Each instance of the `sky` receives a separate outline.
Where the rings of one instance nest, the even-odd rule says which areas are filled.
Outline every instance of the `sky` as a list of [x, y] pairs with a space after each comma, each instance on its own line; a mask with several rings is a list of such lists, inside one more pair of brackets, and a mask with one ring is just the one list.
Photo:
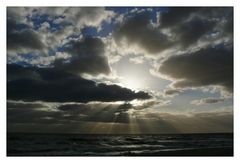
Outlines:
[[107, 134], [155, 134], [178, 133], [212, 133], [233, 132], [233, 8], [229, 7], [7, 7], [7, 132], [52, 133]]

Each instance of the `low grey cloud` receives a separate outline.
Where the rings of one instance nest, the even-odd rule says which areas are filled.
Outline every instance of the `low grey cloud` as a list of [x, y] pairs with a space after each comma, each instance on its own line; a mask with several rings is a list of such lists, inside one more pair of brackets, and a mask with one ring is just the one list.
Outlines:
[[96, 103], [76, 104], [64, 104], [59, 106], [58, 109], [61, 111], [65, 118], [77, 121], [88, 122], [95, 122], [114, 123], [129, 123], [129, 121], [127, 113], [123, 111], [124, 107], [126, 112], [127, 111], [126, 104], [107, 103], [97, 102]]
[[8, 77], [9, 75], [7, 86], [7, 99], [12, 100], [36, 101], [36, 100], [52, 102], [77, 102], [100, 101], [130, 101], [136, 99], [149, 99], [151, 96], [147, 93], [142, 91], [136, 92], [126, 88], [121, 87], [117, 85], [109, 85], [102, 83], [97, 83], [93, 81], [82, 78], [82, 77], [65, 72], [56, 68], [46, 68], [28, 67], [24, 67], [16, 65], [8, 65], [7, 69]]
[[181, 90], [177, 89], [168, 89], [164, 91], [164, 94], [167, 96], [174, 96], [182, 92]]
[[233, 90], [233, 52], [231, 48], [227, 49], [223, 47], [217, 48], [213, 48], [209, 47], [195, 52], [183, 54], [184, 55], [178, 55], [170, 57], [163, 62], [162, 63], [159, 68], [159, 72], [165, 75], [170, 78], [174, 81], [173, 86], [177, 88], [192, 87], [198, 87], [212, 85], [216, 85], [223, 86], [227, 91], [232, 92]]
[[32, 103], [14, 102], [15, 101], [7, 101], [7, 108], [12, 109], [27, 109], [25, 108], [31, 109], [46, 108], [47, 106], [41, 103], [34, 102]]
[[8, 109], [7, 113], [8, 117], [8, 123], [43, 123], [48, 124], [71, 123], [93, 122], [116, 123], [129, 123], [128, 111], [133, 105], [126, 103], [120, 104], [107, 102], [79, 103], [60, 103], [54, 104], [58, 106], [56, 106], [42, 102], [41, 104], [34, 102], [31, 103], [27, 102], [20, 102], [12, 101], [8, 103]]
[[49, 123], [49, 118], [45, 118], [48, 117], [58, 117], [59, 115], [59, 113], [55, 112], [52, 107], [47, 105], [47, 104], [40, 102], [34, 102], [28, 103], [22, 102], [8, 101], [7, 104], [7, 122], [10, 123]]
[[[233, 130], [233, 114], [230, 112], [208, 112], [185, 114], [176, 114], [170, 113], [152, 112], [149, 110], [143, 112], [139, 111], [134, 113], [126, 111], [133, 106], [129, 104], [105, 103], [58, 103], [58, 107], [54, 107], [47, 103], [43, 103], [40, 105], [30, 109], [29, 103], [23, 102], [17, 102], [11, 101], [7, 104], [9, 105], [7, 112], [8, 128], [8, 132], [14, 131], [39, 132], [39, 131], [43, 132], [56, 133], [60, 132], [69, 133], [111, 133], [159, 133], [192, 133], [199, 132], [197, 133], [232, 132]], [[97, 128], [101, 127], [101, 131], [93, 131]], [[126, 126], [120, 129], [121, 124], [122, 125]], [[118, 112], [120, 108], [123, 112]], [[21, 107], [13, 107], [18, 105]], [[130, 127], [132, 131], [128, 131]], [[62, 130], [64, 127], [67, 130]], [[35, 103], [31, 103], [32, 106]], [[59, 129], [59, 124], [61, 129]]]
[[191, 104], [197, 105], [212, 104], [223, 102], [226, 100], [223, 98], [202, 98], [204, 99], [195, 100], [191, 101]]
[[9, 100], [7, 103], [8, 108], [7, 112], [8, 118], [8, 123], [43, 123], [48, 124], [71, 123], [93, 122], [116, 123], [130, 123], [130, 116], [140, 114], [137, 113], [146, 110], [150, 108], [154, 105], [159, 104], [159, 102], [151, 100], [147, 100], [139, 101], [136, 105], [129, 102], [103, 102], [97, 101], [85, 103], [69, 102], [60, 102], [55, 103], [43, 102], [37, 102], [35, 101], [31, 102], [17, 101]]
[[[153, 126], [157, 126], [163, 130], [167, 131], [171, 133], [203, 133], [211, 133], [232, 132], [233, 130], [233, 116], [232, 112], [201, 112], [203, 113], [182, 114], [160, 113], [159, 114], [147, 113], [144, 115], [149, 118], [149, 123]], [[151, 127], [149, 127], [149, 130], [151, 130]], [[162, 122], [164, 123], [159, 123]]]

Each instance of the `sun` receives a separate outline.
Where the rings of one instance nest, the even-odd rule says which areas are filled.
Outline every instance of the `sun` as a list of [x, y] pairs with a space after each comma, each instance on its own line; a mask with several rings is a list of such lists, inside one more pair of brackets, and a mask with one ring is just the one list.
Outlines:
[[128, 75], [123, 77], [122, 76], [121, 83], [122, 85], [128, 88], [136, 90], [142, 89], [144, 87], [144, 83], [143, 82], [140, 78], [141, 77], [136, 76]]
[[119, 84], [124, 87], [128, 88], [132, 90], [141, 91], [148, 89], [151, 81], [151, 77], [149, 73], [149, 68], [147, 62], [145, 62], [141, 64], [134, 64], [129, 62], [128, 58], [125, 58], [121, 60], [117, 64], [113, 65], [113, 69], [114, 69], [116, 74], [118, 77], [118, 84]]

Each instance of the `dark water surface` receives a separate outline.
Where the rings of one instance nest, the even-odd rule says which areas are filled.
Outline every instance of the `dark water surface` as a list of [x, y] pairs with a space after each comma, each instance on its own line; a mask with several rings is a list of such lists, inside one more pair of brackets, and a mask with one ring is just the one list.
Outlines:
[[10, 156], [182, 156], [199, 156], [197, 155], [205, 156], [233, 156], [233, 134], [183, 134], [161, 135], [89, 135], [67, 134], [7, 134], [7, 155]]

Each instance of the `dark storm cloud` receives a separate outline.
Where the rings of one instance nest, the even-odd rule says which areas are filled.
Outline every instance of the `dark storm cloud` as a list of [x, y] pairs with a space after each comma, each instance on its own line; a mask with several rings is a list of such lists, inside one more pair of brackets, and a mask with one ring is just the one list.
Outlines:
[[[135, 99], [146, 99], [151, 98], [149, 94], [141, 91], [135, 92], [129, 89], [121, 87], [117, 85], [107, 85], [103, 83], [97, 83], [93, 81], [81, 78], [80, 76], [70, 74], [56, 68], [40, 68], [34, 67], [30, 68], [13, 65], [8, 65], [7, 70], [8, 75], [7, 92], [7, 98], [10, 99], [15, 100], [34, 101], [38, 100], [52, 102], [77, 102], [100, 101], [129, 101]], [[32, 72], [27, 76], [23, 76], [19, 74], [26, 74], [27, 72]]]
[[186, 20], [190, 15], [198, 10], [199, 10], [199, 8], [191, 7], [170, 7], [168, 12], [162, 12], [160, 18], [160, 23], [161, 27], [166, 28], [164, 27], [169, 27], [174, 26], [179, 23], [181, 23], [181, 22]]
[[194, 17], [189, 21], [181, 25], [180, 25], [173, 29], [173, 30], [177, 35], [177, 36], [179, 43], [180, 44], [184, 47], [186, 47], [194, 43], [205, 34], [210, 31], [212, 31], [216, 23], [212, 21], [204, 20], [198, 17]]
[[158, 53], [164, 50], [169, 47], [171, 45], [166, 35], [165, 35], [159, 30], [155, 27], [152, 26], [150, 21], [151, 17], [146, 13], [141, 13], [139, 14], [134, 15], [136, 16], [131, 17], [128, 19], [122, 24], [117, 28], [115, 30], [113, 34], [114, 38], [116, 42], [120, 42], [123, 38], [127, 39], [128, 43], [134, 45], [136, 44], [143, 48], [148, 52], [154, 54], [154, 53]]
[[222, 18], [227, 19], [229, 18], [233, 18], [233, 7], [202, 7], [198, 9], [196, 13], [197, 14], [201, 15], [203, 17], [207, 18], [212, 19], [212, 18], [220, 20]]
[[[58, 17], [55, 13], [62, 13], [65, 9], [69, 17], [72, 11], [71, 21], [79, 19], [79, 16], [85, 20], [81, 19], [82, 23], [74, 22], [78, 25], [82, 26], [78, 28], [83, 28], [84, 24], [87, 23], [99, 25], [108, 15], [107, 11], [105, 16], [98, 13], [95, 11], [104, 12], [104, 8], [41, 8], [37, 9], [33, 12], [34, 8], [30, 8], [24, 12], [24, 8], [16, 8], [16, 12], [15, 12], [13, 8], [8, 9], [7, 26], [7, 49], [12, 63], [19, 62], [18, 59], [24, 56], [24, 62], [29, 62], [29, 64], [38, 63], [42, 63], [53, 64], [66, 71], [76, 74], [87, 73], [93, 75], [104, 74], [108, 75], [111, 71], [108, 63], [108, 59], [105, 55], [105, 46], [100, 38], [82, 38], [76, 41], [69, 41], [68, 35], [79, 35], [79, 33], [73, 30], [73, 27], [56, 25], [56, 29], [53, 28], [53, 22], [50, 21], [52, 12], [53, 17]], [[66, 58], [61, 59], [57, 58], [57, 53], [69, 54], [71, 56], [71, 60], [66, 62]], [[29, 54], [35, 57], [26, 57], [23, 55], [31, 53]], [[44, 13], [47, 18], [41, 18]], [[57, 52], [59, 47], [62, 52]], [[94, 19], [92, 20], [86, 19], [90, 17]], [[17, 19], [23, 19], [23, 16], [25, 19], [20, 21]], [[73, 15], [78, 13], [82, 13], [79, 15]], [[36, 27], [37, 23], [41, 27]], [[66, 44], [62, 45], [64, 41]], [[52, 56], [49, 56], [50, 52]], [[14, 57], [10, 56], [14, 54]], [[56, 52], [53, 56], [55, 50]]]
[[71, 41], [65, 45], [65, 48], [68, 53], [72, 55], [71, 61], [68, 63], [64, 63], [60, 61], [62, 60], [57, 60], [55, 63], [55, 67], [57, 67], [64, 70], [65, 71], [70, 72], [76, 74], [86, 73], [94, 75], [103, 74], [109, 74], [111, 70], [109, 66], [107, 57], [103, 54], [105, 54], [105, 46], [101, 39], [99, 38], [84, 38], [78, 41]]
[[[231, 43], [232, 25], [232, 8], [205, 8], [185, 7], [170, 7], [167, 12], [161, 12], [160, 19], [160, 24], [156, 24], [152, 23], [153, 17], [148, 14], [147, 12], [137, 13], [133, 16], [126, 17], [120, 25], [114, 30], [113, 35], [114, 39], [119, 45], [122, 40], [126, 39], [127, 43], [131, 45], [138, 45], [138, 47], [143, 48], [146, 52], [150, 54], [154, 54], [162, 52], [169, 49], [170, 50], [175, 48], [181, 50], [192, 49], [198, 42], [200, 40], [208, 45], [210, 44], [214, 44], [214, 40], [219, 40], [219, 39], [228, 37]], [[210, 37], [212, 40], [208, 41]]]
[[233, 17], [233, 8], [231, 7], [169, 7], [168, 11], [166, 12], [161, 12], [160, 18], [160, 26], [164, 28], [171, 28], [189, 21], [190, 18], [191, 20], [191, 17], [200, 17], [206, 20], [217, 20], [226, 19], [226, 21], [231, 20]]
[[159, 72], [169, 77], [178, 80], [174, 84], [175, 87], [191, 87], [200, 86], [215, 85], [219, 85], [225, 87], [229, 92], [233, 92], [233, 53], [232, 49], [227, 49], [223, 47], [217, 48], [213, 48], [209, 47], [209, 48], [202, 49], [196, 52], [181, 55], [173, 56], [164, 61], [159, 68]]
[[224, 27], [224, 30], [228, 33], [232, 35], [233, 35], [233, 17], [229, 17], [229, 18], [226, 23]]
[[9, 23], [11, 22], [7, 23], [8, 27], [7, 34], [7, 50], [11, 50], [16, 51], [24, 49], [33, 50], [43, 50], [45, 46], [43, 42], [42, 42], [38, 33], [33, 30], [29, 29], [24, 29], [20, 31], [14, 30], [12, 29], [16, 27], [11, 27], [17, 24]]
[[[68, 53], [72, 56], [71, 60], [66, 63], [64, 59], [60, 59], [56, 60], [53, 64], [59, 68], [64, 69], [66, 71], [76, 74], [87, 73], [92, 75], [105, 74], [109, 74], [111, 70], [109, 66], [107, 57], [105, 55], [105, 46], [100, 38], [82, 38], [81, 40], [75, 41], [70, 41], [66, 43], [64, 47], [60, 47], [65, 50], [64, 52]], [[36, 30], [31, 29], [27, 26], [21, 27], [21, 24], [17, 24], [15, 20], [9, 19], [7, 25], [8, 23], [7, 38], [7, 46], [8, 52], [13, 51], [17, 53], [26, 53], [30, 51], [38, 51], [44, 54], [49, 47], [50, 49], [50, 45], [46, 46], [44, 45], [41, 32]], [[52, 40], [53, 44], [60, 40]]]
[[[198, 40], [202, 38], [211, 36], [213, 34], [217, 34], [215, 39], [219, 39], [225, 37], [231, 38], [232, 28], [231, 23], [232, 25], [232, 19], [233, 17], [232, 12], [233, 12], [232, 8], [228, 8], [220, 7], [219, 8], [213, 7], [204, 7], [200, 8], [188, 7], [175, 7], [171, 8], [170, 7], [168, 12], [162, 12], [160, 18], [160, 28], [167, 28], [174, 37], [176, 44], [181, 46], [181, 48], [193, 48], [190, 46], [195, 44]], [[213, 39], [212, 42], [207, 43], [209, 44], [214, 43]], [[209, 40], [204, 40], [205, 42]]]

